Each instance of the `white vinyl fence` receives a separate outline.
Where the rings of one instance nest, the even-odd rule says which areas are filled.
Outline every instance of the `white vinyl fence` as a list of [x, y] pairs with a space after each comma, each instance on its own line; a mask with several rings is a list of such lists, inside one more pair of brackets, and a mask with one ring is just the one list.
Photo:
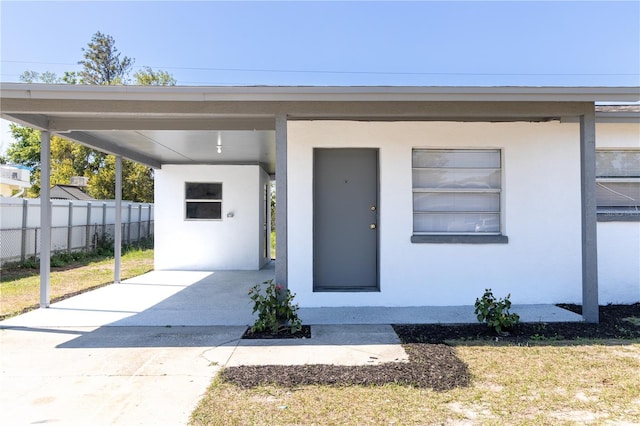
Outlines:
[[[93, 251], [101, 240], [113, 239], [115, 224], [115, 201], [110, 200], [81, 201], [77, 200], [51, 200], [52, 208], [52, 225], [51, 238], [52, 252]], [[22, 261], [31, 257], [38, 257], [41, 233], [40, 220], [40, 199], [0, 198], [0, 264], [15, 261]], [[122, 243], [126, 245], [146, 239], [153, 235], [153, 204], [126, 202], [122, 201]]]

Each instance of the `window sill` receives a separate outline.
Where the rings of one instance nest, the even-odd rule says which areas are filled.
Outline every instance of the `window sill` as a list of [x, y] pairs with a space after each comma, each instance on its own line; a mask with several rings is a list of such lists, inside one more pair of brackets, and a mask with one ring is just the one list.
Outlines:
[[597, 222], [640, 222], [640, 211], [619, 211], [612, 210], [608, 211], [601, 211], [597, 213]]
[[503, 235], [411, 235], [411, 243], [424, 244], [508, 244], [508, 237]]

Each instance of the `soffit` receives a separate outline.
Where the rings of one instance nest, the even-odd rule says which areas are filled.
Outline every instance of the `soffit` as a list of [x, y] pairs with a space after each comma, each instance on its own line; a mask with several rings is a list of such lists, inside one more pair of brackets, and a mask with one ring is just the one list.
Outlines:
[[[579, 116], [593, 110], [593, 101], [640, 101], [640, 88], [494, 87], [170, 87], [43, 85], [2, 83], [0, 105], [3, 117], [16, 122], [51, 132], [112, 154], [116, 154], [158, 168], [163, 164], [260, 164], [272, 175], [275, 171], [275, 117], [284, 113], [290, 120], [372, 120], [539, 121]], [[222, 142], [221, 154], [217, 152], [218, 134]]]

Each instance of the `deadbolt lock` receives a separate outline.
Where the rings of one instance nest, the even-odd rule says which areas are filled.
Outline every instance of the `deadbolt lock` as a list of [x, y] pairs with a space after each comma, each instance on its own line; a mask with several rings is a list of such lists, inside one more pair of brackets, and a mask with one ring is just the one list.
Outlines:
[[376, 229], [376, 224], [372, 224], [374, 223], [370, 224], [370, 229]]
[[371, 206], [370, 209], [372, 211], [376, 211], [376, 206]]

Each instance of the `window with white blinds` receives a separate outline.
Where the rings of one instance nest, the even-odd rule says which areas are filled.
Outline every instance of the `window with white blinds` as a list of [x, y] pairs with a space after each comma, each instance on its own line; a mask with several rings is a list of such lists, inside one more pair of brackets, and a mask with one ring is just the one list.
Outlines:
[[596, 152], [596, 198], [598, 208], [603, 209], [630, 210], [635, 211], [640, 210], [640, 150], [600, 150]]
[[412, 155], [413, 197], [413, 230], [415, 235], [454, 234], [500, 234], [501, 194], [501, 151], [497, 149], [414, 149]]

